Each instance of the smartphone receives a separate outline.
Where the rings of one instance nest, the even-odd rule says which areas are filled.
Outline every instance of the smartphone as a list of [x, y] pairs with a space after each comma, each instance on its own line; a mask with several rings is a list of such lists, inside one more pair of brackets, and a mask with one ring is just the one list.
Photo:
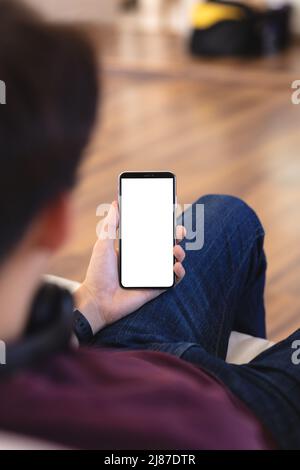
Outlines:
[[124, 288], [132, 289], [141, 288], [158, 288], [166, 289], [172, 287], [176, 281], [173, 269], [174, 261], [173, 249], [175, 242], [176, 176], [170, 172], [124, 172], [119, 177], [119, 197], [120, 219], [119, 248], [119, 267], [120, 285]]

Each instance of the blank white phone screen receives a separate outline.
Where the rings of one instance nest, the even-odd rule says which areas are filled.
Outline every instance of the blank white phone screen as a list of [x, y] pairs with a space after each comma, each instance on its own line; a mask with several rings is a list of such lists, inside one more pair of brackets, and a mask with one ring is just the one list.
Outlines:
[[173, 285], [174, 276], [173, 271], [174, 220], [174, 178], [155, 178], [121, 178], [121, 284], [125, 287], [169, 287]]

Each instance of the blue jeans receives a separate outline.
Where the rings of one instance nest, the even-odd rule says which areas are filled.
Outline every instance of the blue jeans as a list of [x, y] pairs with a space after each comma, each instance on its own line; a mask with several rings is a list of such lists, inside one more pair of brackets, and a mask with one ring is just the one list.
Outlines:
[[[300, 338], [299, 331], [284, 341], [265, 351], [248, 364], [244, 365], [227, 364], [225, 360], [230, 332], [234, 330], [255, 336], [265, 337], [264, 287], [265, 281], [266, 261], [263, 249], [264, 231], [260, 222], [253, 210], [242, 201], [234, 197], [210, 195], [200, 198], [197, 202], [205, 205], [204, 246], [201, 250], [187, 251], [185, 263], [186, 275], [182, 282], [127, 317], [104, 329], [95, 336], [94, 346], [134, 349], [148, 349], [173, 354], [206, 370], [220, 380], [254, 412], [269, 430], [280, 448], [300, 448], [300, 366], [293, 365], [291, 358], [291, 344], [294, 339]], [[191, 206], [184, 214], [184, 222], [195, 227], [195, 206]]]

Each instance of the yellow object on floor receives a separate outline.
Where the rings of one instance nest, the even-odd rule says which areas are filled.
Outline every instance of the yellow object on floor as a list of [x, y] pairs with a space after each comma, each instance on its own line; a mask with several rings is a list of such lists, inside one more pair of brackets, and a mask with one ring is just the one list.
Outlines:
[[193, 6], [192, 13], [192, 26], [197, 29], [203, 29], [212, 26], [218, 22], [225, 20], [238, 20], [243, 18], [244, 14], [242, 10], [238, 7], [230, 5], [212, 3], [208, 3], [196, 4]]

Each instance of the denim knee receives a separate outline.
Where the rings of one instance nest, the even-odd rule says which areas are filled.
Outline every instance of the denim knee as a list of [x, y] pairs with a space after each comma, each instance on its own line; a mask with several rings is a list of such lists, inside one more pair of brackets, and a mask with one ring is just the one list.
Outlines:
[[227, 217], [231, 222], [233, 219], [237, 222], [242, 221], [247, 221], [247, 225], [251, 227], [256, 233], [257, 237], [264, 236], [264, 229], [260, 220], [254, 210], [245, 202], [241, 199], [235, 196], [218, 194], [211, 194], [200, 197], [195, 203], [204, 204], [205, 214], [209, 214], [214, 217], [222, 218]]

